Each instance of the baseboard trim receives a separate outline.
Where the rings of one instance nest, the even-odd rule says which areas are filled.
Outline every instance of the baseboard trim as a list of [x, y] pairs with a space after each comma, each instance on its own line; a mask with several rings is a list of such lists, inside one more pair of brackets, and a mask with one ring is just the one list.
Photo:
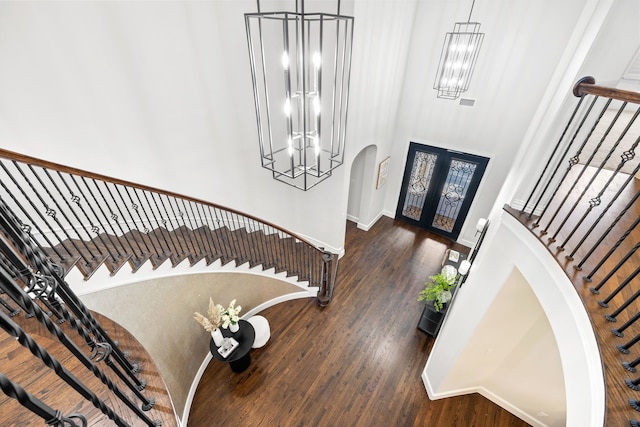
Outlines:
[[[298, 292], [284, 295], [265, 302], [255, 307], [244, 314], [241, 318], [245, 320], [268, 308], [283, 302], [297, 299], [308, 298], [313, 298], [317, 297], [318, 287], [311, 287], [306, 291]], [[187, 396], [182, 416], [179, 420], [180, 427], [187, 427], [190, 410], [197, 387], [209, 363], [213, 358], [211, 354], [208, 352], [195, 376]]]
[[430, 400], [437, 400], [452, 397], [477, 393], [481, 395], [507, 411], [531, 425], [535, 427], [548, 427], [548, 425], [505, 400], [488, 389], [482, 386], [451, 390], [444, 393], [436, 393], [433, 389], [426, 374], [426, 369], [421, 376]]

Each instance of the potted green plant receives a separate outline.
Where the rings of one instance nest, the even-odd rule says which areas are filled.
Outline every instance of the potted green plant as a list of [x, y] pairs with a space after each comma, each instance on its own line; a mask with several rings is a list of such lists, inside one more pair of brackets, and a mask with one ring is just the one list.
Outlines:
[[451, 300], [452, 296], [451, 290], [454, 286], [456, 282], [456, 277], [446, 272], [442, 272], [429, 277], [429, 281], [425, 282], [425, 286], [418, 296], [418, 301], [432, 301], [435, 311], [438, 312], [442, 310], [443, 306]]

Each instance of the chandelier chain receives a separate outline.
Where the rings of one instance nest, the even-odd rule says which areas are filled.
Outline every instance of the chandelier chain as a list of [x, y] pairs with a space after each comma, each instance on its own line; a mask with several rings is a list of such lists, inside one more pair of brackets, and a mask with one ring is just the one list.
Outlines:
[[471, 17], [473, 9], [475, 4], [475, 0], [473, 0], [469, 16], [468, 21], [469, 24], [471, 21]]

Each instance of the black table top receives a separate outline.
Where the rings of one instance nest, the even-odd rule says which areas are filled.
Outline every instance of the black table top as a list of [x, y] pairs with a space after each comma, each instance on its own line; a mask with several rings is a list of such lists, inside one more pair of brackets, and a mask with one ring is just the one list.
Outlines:
[[229, 329], [220, 328], [221, 332], [224, 337], [232, 337], [240, 344], [229, 357], [225, 358], [218, 353], [218, 348], [215, 344], [212, 338], [210, 342], [210, 351], [214, 358], [221, 361], [232, 362], [244, 357], [252, 347], [255, 340], [255, 331], [251, 323], [244, 320], [239, 320], [239, 329], [236, 333], [232, 333]]

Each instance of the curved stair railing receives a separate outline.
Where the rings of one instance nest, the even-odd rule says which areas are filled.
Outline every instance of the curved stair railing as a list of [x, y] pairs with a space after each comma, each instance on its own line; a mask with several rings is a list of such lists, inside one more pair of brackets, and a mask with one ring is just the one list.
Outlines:
[[[317, 302], [323, 306], [330, 302], [337, 272], [337, 255], [316, 247], [302, 238], [279, 227], [246, 214], [197, 199], [71, 168], [0, 149], [0, 328], [16, 340], [117, 426], [129, 426], [128, 422], [105, 401], [63, 366], [50, 350], [39, 344], [29, 331], [29, 320], [38, 322], [119, 400], [118, 408], [127, 407], [128, 414], [149, 427], [162, 425], [162, 419], [152, 419], [146, 412], [154, 408], [155, 399], [147, 397], [145, 380], [139, 378], [140, 369], [105, 331], [93, 315], [73, 292], [63, 277], [76, 267], [87, 281], [104, 264], [113, 276], [127, 265], [134, 272], [147, 262], [155, 269], [165, 262], [175, 266], [186, 261], [192, 266], [200, 262], [257, 266], [287, 275], [318, 289]], [[82, 413], [63, 414], [0, 372], [0, 389], [50, 426], [78, 426], [88, 424]], [[16, 316], [23, 311], [27, 316]]]
[[554, 256], [576, 288], [591, 318], [605, 369], [607, 401], [606, 425], [640, 425], [640, 380], [635, 368], [640, 362], [640, 348], [636, 345], [640, 340], [640, 281], [640, 253], [635, 253], [640, 246], [640, 179], [640, 158], [635, 154], [640, 141], [640, 93], [596, 85], [593, 78], [585, 77], [576, 84], [573, 91], [577, 101], [568, 121], [558, 132], [559, 137], [539, 176], [531, 181], [532, 190], [521, 208], [506, 206], [505, 210], [525, 225]]
[[53, 262], [63, 268], [63, 275], [73, 268], [77, 268], [87, 281], [102, 264], [114, 275], [127, 264], [134, 273], [147, 261], [155, 268], [166, 262], [174, 266], [184, 262], [194, 265], [203, 260], [208, 265], [218, 260], [224, 265], [233, 261], [237, 267], [248, 262], [250, 267], [261, 265], [263, 270], [274, 269], [274, 273], [286, 272], [287, 277], [297, 276], [297, 280], [319, 288], [318, 301], [321, 306], [330, 302], [337, 272], [337, 255], [316, 247], [305, 239], [275, 225], [252, 216], [202, 200], [61, 165], [0, 149], [0, 197], [14, 211], [35, 244], [49, 256]]

